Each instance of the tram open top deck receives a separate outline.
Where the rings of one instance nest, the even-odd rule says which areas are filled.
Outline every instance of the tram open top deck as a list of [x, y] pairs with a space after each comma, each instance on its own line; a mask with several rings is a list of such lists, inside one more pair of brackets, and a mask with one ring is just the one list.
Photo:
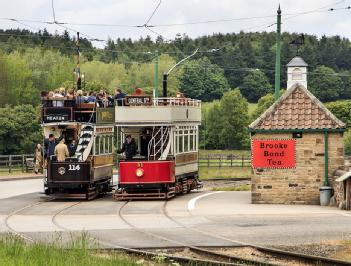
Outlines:
[[140, 126], [145, 125], [168, 125], [176, 123], [193, 124], [199, 125], [201, 122], [201, 101], [192, 99], [175, 97], [171, 98], [153, 98], [149, 96], [127, 96], [125, 100], [125, 106], [115, 106], [115, 124], [118, 126], [131, 126], [136, 125]]
[[174, 123], [195, 124], [199, 125], [201, 122], [201, 101], [192, 99], [175, 97], [171, 98], [153, 98], [150, 96], [126, 96], [122, 104], [111, 107], [98, 107], [96, 103], [77, 103], [75, 99], [47, 97], [42, 98], [42, 124], [63, 124], [75, 122], [78, 123], [104, 124], [114, 124], [118, 126], [147, 125], [169, 125]]

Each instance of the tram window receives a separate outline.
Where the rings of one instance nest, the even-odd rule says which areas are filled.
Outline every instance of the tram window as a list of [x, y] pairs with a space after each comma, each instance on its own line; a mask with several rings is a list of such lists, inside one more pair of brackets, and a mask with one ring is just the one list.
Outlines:
[[99, 144], [100, 138], [98, 135], [95, 139], [95, 155], [98, 155], [100, 153], [99, 148]]
[[178, 139], [178, 153], [184, 152], [183, 151], [183, 143], [184, 145], [183, 140], [183, 136], [179, 136]]
[[190, 139], [189, 143], [190, 149], [188, 150], [193, 151], [195, 150], [194, 147], [195, 149], [194, 144], [194, 131], [192, 130], [190, 130], [189, 139]]
[[102, 136], [100, 137], [99, 152], [100, 150], [99, 154], [104, 154], [104, 136]]
[[184, 130], [184, 137], [183, 135], [184, 141], [184, 152], [188, 152], [189, 150], [189, 132], [188, 130]]
[[110, 136], [109, 139], [109, 150], [108, 148], [109, 153], [112, 153], [113, 143], [113, 136]]

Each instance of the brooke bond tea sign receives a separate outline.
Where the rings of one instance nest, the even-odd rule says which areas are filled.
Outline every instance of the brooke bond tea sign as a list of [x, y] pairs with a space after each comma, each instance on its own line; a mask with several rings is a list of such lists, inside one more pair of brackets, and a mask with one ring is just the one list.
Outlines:
[[287, 139], [283, 140], [252, 140], [252, 168], [294, 168], [296, 163], [295, 148], [296, 141], [293, 139]]

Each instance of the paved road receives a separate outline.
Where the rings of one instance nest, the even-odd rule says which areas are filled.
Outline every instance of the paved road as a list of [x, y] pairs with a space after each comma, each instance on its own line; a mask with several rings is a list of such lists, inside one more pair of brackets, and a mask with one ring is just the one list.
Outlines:
[[234, 245], [249, 243], [264, 245], [293, 245], [337, 239], [351, 239], [351, 212], [342, 211], [335, 208], [315, 206], [254, 205], [250, 204], [250, 192], [195, 192], [167, 201], [145, 201], [117, 202], [112, 200], [110, 196], [92, 201], [47, 201], [43, 199], [41, 180], [0, 181], [0, 233], [11, 230], [36, 239], [55, 240], [58, 235], [65, 240], [69, 238], [72, 232], [88, 231], [91, 236], [99, 240], [97, 243], [102, 246], [151, 247], [193, 245], [209, 246]]

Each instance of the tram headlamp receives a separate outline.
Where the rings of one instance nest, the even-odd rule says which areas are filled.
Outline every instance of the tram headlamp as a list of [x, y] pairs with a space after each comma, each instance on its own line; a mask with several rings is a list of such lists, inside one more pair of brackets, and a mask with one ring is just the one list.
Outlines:
[[138, 177], [142, 177], [144, 174], [144, 170], [140, 168], [139, 167], [136, 171], [136, 176]]

